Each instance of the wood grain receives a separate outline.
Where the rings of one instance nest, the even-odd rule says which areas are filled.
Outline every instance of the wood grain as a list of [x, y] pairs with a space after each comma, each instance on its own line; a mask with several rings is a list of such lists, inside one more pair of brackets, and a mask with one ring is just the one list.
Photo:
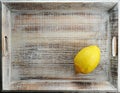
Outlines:
[[[106, 3], [76, 3], [37, 3], [11, 3], [5, 4], [11, 10], [11, 14], [10, 11], [6, 13], [7, 8], [5, 6], [5, 10], [3, 18], [3, 31], [2, 33], [3, 39], [7, 34], [8, 38], [8, 44], [9, 48], [8, 49], [7, 56], [3, 55], [3, 68], [4, 72], [3, 76], [4, 80], [3, 80], [8, 86], [4, 86], [4, 89], [21, 90], [76, 90], [80, 91], [91, 90], [103, 90], [116, 91], [116, 88], [112, 85], [117, 85], [112, 82], [117, 80], [112, 78], [117, 76], [116, 70], [117, 64], [116, 66], [117, 60], [110, 56], [111, 52], [111, 45], [110, 41], [112, 36], [117, 34], [117, 15], [114, 15], [114, 12], [108, 11], [109, 8], [114, 5], [114, 3], [110, 4]], [[99, 66], [91, 73], [86, 75], [84, 74], [76, 74], [74, 68], [74, 63], [73, 61], [76, 54], [83, 48], [90, 45], [96, 45], [100, 48], [101, 52], [101, 58]], [[6, 18], [10, 18], [9, 22]], [[109, 13], [110, 15], [110, 22], [109, 19]], [[1, 47], [5, 47], [4, 45]], [[104, 6], [101, 8], [99, 7]], [[6, 77], [6, 82], [5, 80]]]
[[[107, 46], [108, 36], [108, 31], [105, 26], [107, 23], [106, 24], [108, 14], [105, 12], [101, 14], [101, 12], [81, 11], [80, 10], [74, 11], [69, 10], [65, 11], [57, 10], [56, 12], [51, 10], [51, 11], [46, 10], [42, 11], [38, 12], [40, 13], [30, 14], [31, 13], [22, 14], [22, 12], [18, 14], [17, 13], [13, 13], [12, 30], [12, 77], [11, 81], [18, 80], [22, 80], [37, 79], [41, 80], [42, 79], [46, 80], [55, 79], [67, 80], [67, 79], [80, 80], [100, 80], [98, 81], [106, 80], [106, 77], [104, 71], [106, 67], [108, 64], [108, 51], [106, 50]], [[90, 45], [98, 45], [101, 49], [101, 60], [100, 65], [94, 72], [89, 75], [79, 75], [79, 77], [75, 74], [74, 69], [74, 65], [73, 61], [74, 57], [78, 51], [84, 47]], [[104, 14], [105, 16], [106, 17], [102, 18]]]
[[[18, 62], [20, 63], [15, 63], [19, 65], [15, 65], [17, 66], [12, 69], [17, 69], [11, 72], [15, 73], [13, 75], [14, 77], [17, 73], [18, 76], [12, 78], [12, 80], [19, 80], [17, 79], [24, 80], [33, 80], [31, 79], [35, 80], [33, 79], [40, 80], [69, 80], [73, 81], [71, 80], [84, 81], [100, 81], [107, 80], [107, 78], [102, 76], [106, 76], [104, 75], [106, 74], [104, 74], [102, 66], [98, 65], [100, 66], [92, 73], [87, 75], [81, 74], [77, 74], [79, 75], [75, 74], [75, 73], [73, 64], [43, 64], [24, 63]], [[101, 77], [101, 73], [102, 75]]]
[[[109, 11], [110, 13], [110, 23], [111, 37], [113, 37], [111, 38], [116, 37], [116, 53], [117, 51], [115, 58], [112, 54], [112, 51], [111, 53], [110, 57], [111, 56], [110, 73], [111, 77], [110, 78], [111, 83], [116, 87], [117, 87], [118, 77], [118, 5], [114, 6], [116, 7], [112, 7], [114, 8]], [[112, 45], [110, 49], [111, 49], [110, 52], [112, 49]], [[112, 41], [112, 39], [110, 40]]]
[[11, 89], [16, 90], [46, 90], [44, 91], [48, 90], [57, 91], [55, 90], [64, 91], [91, 91], [92, 88], [92, 91], [96, 91], [103, 90], [108, 92], [108, 91], [112, 92], [110, 91], [115, 91], [116, 89], [108, 82], [63, 82], [65, 81], [61, 82], [63, 81], [58, 82], [60, 81], [56, 82], [43, 82], [45, 81], [41, 82], [37, 81], [33, 82], [26, 81], [28, 82], [23, 81], [21, 82], [17, 82], [12, 84]]
[[37, 3], [33, 2], [35, 3], [28, 3], [30, 2], [24, 3], [16, 3], [14, 2], [10, 3], [6, 3], [6, 4], [10, 9], [15, 10], [54, 10], [58, 9], [63, 10], [72, 10], [70, 9], [77, 10], [81, 10], [79, 9], [84, 10], [89, 10], [87, 9], [96, 10], [101, 10], [106, 11], [113, 7], [116, 3], [114, 2], [102, 2], [96, 3], [98, 2], [94, 2], [84, 3], [86, 2], [77, 3], [80, 1], [76, 2], [72, 1], [74, 2], [60, 2], [62, 3], [58, 2], [53, 2], [47, 3], [49, 2], [43, 3], [45, 2]]
[[[11, 27], [10, 23], [11, 25], [10, 20], [10, 12], [4, 4], [2, 4], [2, 86], [3, 90], [8, 90], [11, 88], [9, 87], [10, 85], [11, 72], [10, 74], [11, 69], [10, 71], [11, 65], [11, 53], [10, 55], [11, 51], [11, 42], [10, 44], [11, 38], [11, 33], [10, 35], [11, 31]], [[6, 43], [5, 37], [9, 38], [8, 39]]]

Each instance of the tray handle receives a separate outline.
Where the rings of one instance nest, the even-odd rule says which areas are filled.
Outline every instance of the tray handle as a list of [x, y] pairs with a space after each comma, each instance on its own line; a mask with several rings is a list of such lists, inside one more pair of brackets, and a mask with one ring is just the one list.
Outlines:
[[113, 36], [112, 41], [112, 55], [114, 58], [117, 54], [117, 40], [116, 36]]
[[4, 36], [2, 40], [2, 54], [3, 56], [7, 56], [8, 52], [8, 37], [6, 36]]

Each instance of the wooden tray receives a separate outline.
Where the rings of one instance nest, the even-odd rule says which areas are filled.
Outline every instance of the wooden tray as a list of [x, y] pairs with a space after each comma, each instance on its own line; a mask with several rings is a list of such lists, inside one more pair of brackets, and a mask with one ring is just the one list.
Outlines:
[[[58, 2], [31, 2], [14, 2], [11, 0], [11, 2], [4, 1], [2, 4], [2, 51], [3, 49], [2, 58], [3, 85], [3, 90], [57, 90], [64, 91], [62, 90], [77, 91], [93, 90], [100, 91], [98, 90], [109, 91], [116, 91], [120, 88], [118, 75], [120, 75], [118, 72], [118, 52], [117, 48], [118, 40], [117, 42], [118, 36], [118, 6], [117, 2]], [[75, 74], [73, 60], [77, 52], [83, 48], [90, 45], [98, 45], [101, 50], [101, 58], [99, 66], [91, 73], [86, 75], [84, 74]]]

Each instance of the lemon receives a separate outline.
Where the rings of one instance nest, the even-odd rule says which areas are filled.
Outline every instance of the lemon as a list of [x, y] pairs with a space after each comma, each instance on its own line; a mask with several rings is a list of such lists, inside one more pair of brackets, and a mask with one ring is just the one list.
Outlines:
[[87, 74], [93, 71], [98, 65], [100, 61], [100, 51], [99, 47], [96, 46], [96, 45], [93, 45], [86, 47], [82, 49], [82, 50], [78, 52], [74, 59], [74, 62], [75, 70], [78, 74], [79, 73]]

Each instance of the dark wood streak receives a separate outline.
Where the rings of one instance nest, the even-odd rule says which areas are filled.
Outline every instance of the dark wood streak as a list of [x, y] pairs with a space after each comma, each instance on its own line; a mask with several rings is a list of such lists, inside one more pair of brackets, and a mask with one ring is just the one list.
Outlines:
[[79, 90], [79, 88], [86, 89], [90, 89], [92, 84], [98, 85], [96, 83], [90, 82], [72, 82], [73, 86], [78, 88]]
[[62, 78], [57, 77], [59, 78], [53, 77], [44, 77], [40, 76], [42, 77], [39, 76], [37, 77], [21, 77], [20, 80], [33, 80], [31, 79], [40, 80], [85, 80], [83, 81], [88, 80], [92, 80], [94, 79], [87, 78], [83, 78], [77, 77], [79, 78], [73, 77], [71, 78], [67, 77], [69, 78], [60, 77]]
[[62, 3], [56, 3], [58, 2], [54, 3], [10, 3], [6, 4], [10, 9], [15, 10], [50, 10], [61, 9], [65, 10], [64, 9], [68, 10], [73, 9], [78, 10], [79, 9], [83, 10], [88, 9], [96, 9], [107, 10], [114, 6], [116, 4], [112, 2], [113, 3], [98, 3], [100, 4], [96, 3], [97, 2], [86, 4], [88, 3], [72, 3], [74, 2], [70, 3], [64, 3], [66, 2]]
[[85, 28], [84, 26], [73, 26], [69, 25], [71, 26], [65, 26], [61, 27], [63, 26], [59, 27], [53, 26], [54, 27], [48, 26], [28, 26], [22, 29], [25, 30], [23, 31], [30, 32], [36, 31], [43, 30], [41, 31], [46, 30], [54, 30], [58, 31], [65, 30], [69, 31], [72, 30], [76, 31], [77, 29], [77, 31], [80, 30], [87, 30], [89, 28], [91, 29], [91, 27]]
[[39, 26], [30, 26], [26, 27], [22, 30], [28, 31], [26, 32], [31, 31], [32, 32], [33, 31], [37, 31], [41, 29], [41, 27]]

